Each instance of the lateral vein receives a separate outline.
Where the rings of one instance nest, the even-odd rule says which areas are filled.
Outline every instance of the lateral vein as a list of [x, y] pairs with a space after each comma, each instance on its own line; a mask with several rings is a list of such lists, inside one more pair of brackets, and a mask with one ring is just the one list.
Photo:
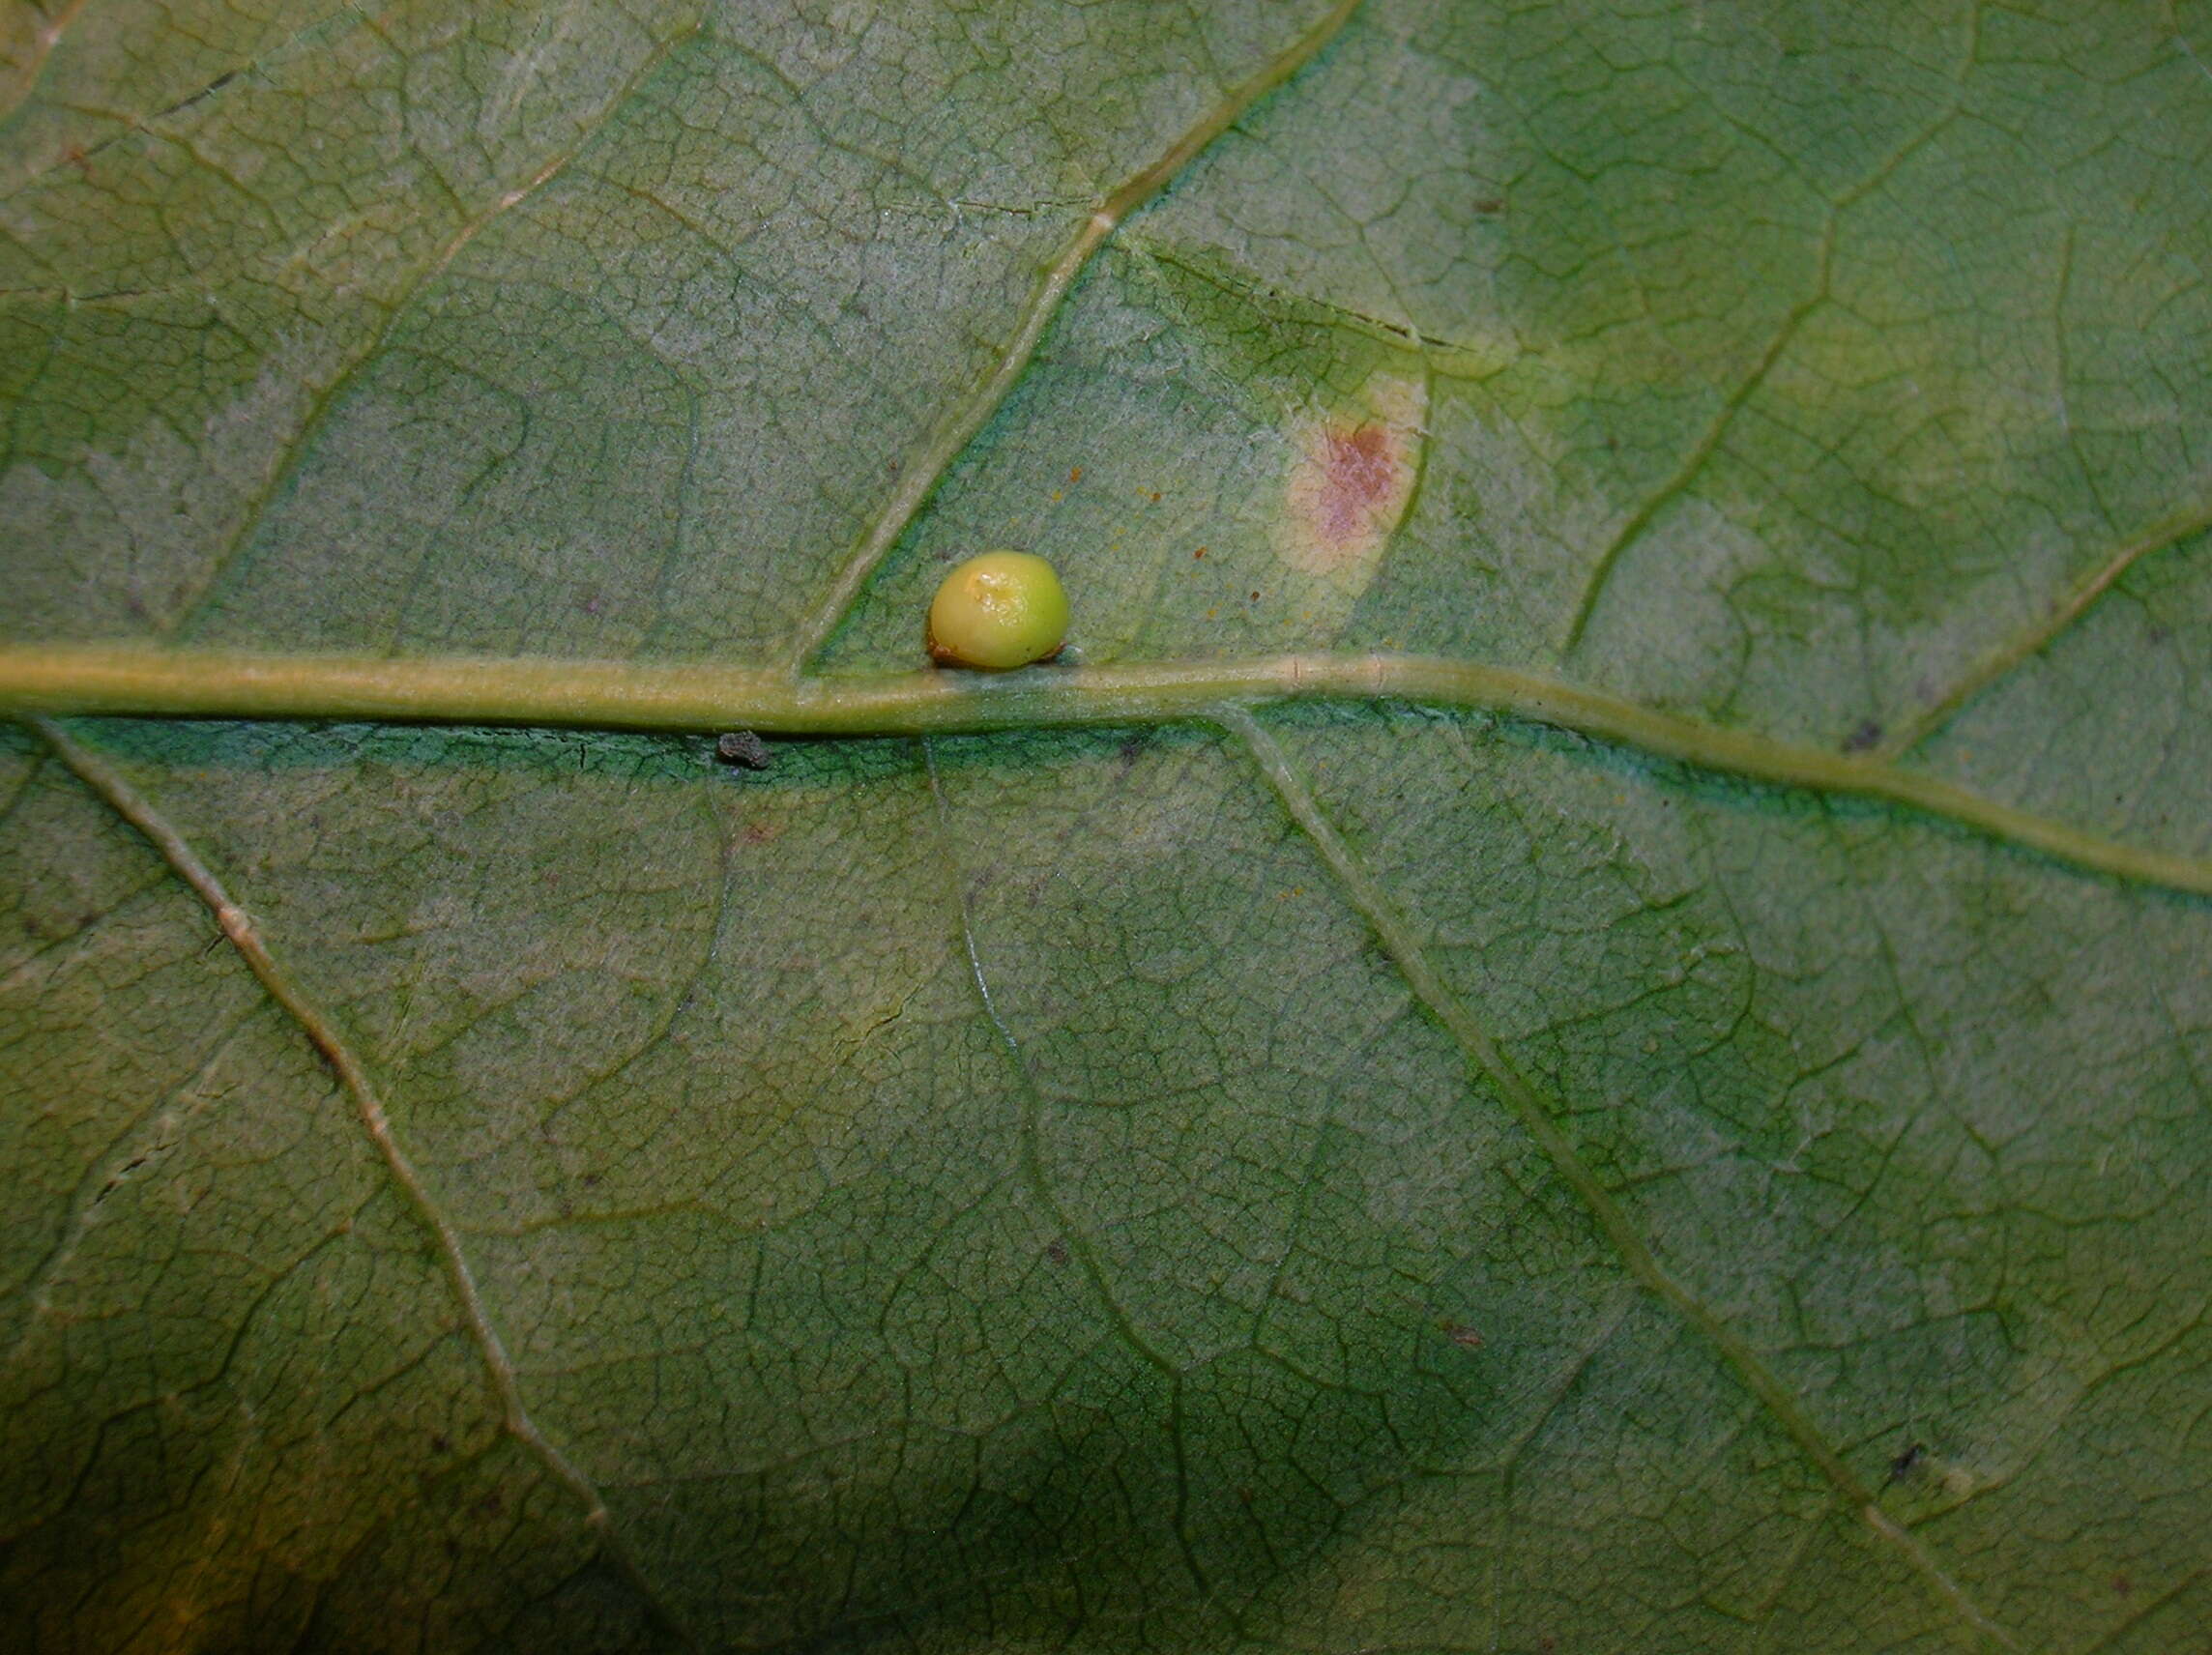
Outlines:
[[1339, 0], [1325, 15], [1254, 73], [1235, 87], [1146, 166], [1104, 194], [1077, 225], [1033, 289], [1011, 336], [981, 385], [932, 429], [901, 464], [898, 483], [862, 537], [786, 657], [785, 676], [797, 680], [841, 624], [880, 564], [939, 487], [947, 472], [1008, 396], [1025, 372], [1042, 337], [1094, 254], [1129, 216], [1150, 201], [1263, 98], [1288, 80], [1319, 53], [1358, 9], [1363, 0]]
[[1987, 1640], [2008, 1650], [2023, 1647], [2014, 1637], [1976, 1607], [1922, 1543], [1880, 1510], [1872, 1492], [1842, 1459], [1795, 1395], [1743, 1338], [1664, 1266], [1615, 1198], [1574, 1148], [1544, 1098], [1507, 1057], [1470, 1007], [1444, 982], [1416, 933], [1333, 825], [1280, 744], [1247, 711], [1231, 708], [1217, 713], [1217, 722], [1242, 741], [1285, 810], [1314, 846], [1353, 906], [1367, 922], [1413, 993], [1459, 1044], [1591, 1216], [1632, 1276], [1704, 1339], [1870, 1529], [1898, 1550], [1947, 1608]]
[[489, 1315], [454, 1227], [439, 1209], [422, 1176], [399, 1144], [372, 1081], [335, 1025], [272, 954], [251, 917], [236, 903], [211, 866], [117, 768], [47, 718], [28, 721], [66, 767], [145, 838], [211, 911], [224, 935], [272, 999], [294, 1020], [331, 1066], [356, 1106], [357, 1114], [393, 1180], [434, 1246], [501, 1409], [503, 1428], [534, 1454], [585, 1506], [585, 1520], [654, 1614], [682, 1637], [682, 1625], [662, 1602], [614, 1527], [609, 1510], [590, 1478], [536, 1425], [525, 1405], [515, 1368]]

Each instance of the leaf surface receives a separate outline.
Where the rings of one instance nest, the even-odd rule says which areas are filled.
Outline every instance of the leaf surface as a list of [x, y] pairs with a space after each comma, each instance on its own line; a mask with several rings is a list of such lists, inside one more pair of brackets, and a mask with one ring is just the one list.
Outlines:
[[[697, 738], [428, 725], [63, 719], [0, 737], [0, 1615], [53, 1650], [1225, 1649], [2171, 1652], [2210, 1622], [2212, 915], [2204, 896], [2039, 856], [1941, 809], [1716, 769], [1512, 715], [1374, 698], [1066, 729], [774, 743], [767, 771], [728, 769]], [[1074, 656], [1091, 666], [1391, 652], [1541, 673], [1688, 722], [1940, 780], [2170, 867], [2212, 869], [2212, 73], [2205, 5], [1230, 3], [248, 6], [49, 0], [0, 16], [0, 638], [178, 648], [908, 671], [944, 569], [992, 544], [1048, 555], [1074, 598]]]

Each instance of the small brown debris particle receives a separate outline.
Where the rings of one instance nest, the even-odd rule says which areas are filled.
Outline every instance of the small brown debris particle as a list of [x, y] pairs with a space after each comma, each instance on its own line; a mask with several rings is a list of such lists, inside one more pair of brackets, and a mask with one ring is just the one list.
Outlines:
[[1203, 560], [1206, 556], [1208, 549], [1206, 545], [1201, 545], [1195, 548], [1193, 555], [1194, 560]]
[[1071, 468], [1068, 477], [1069, 483], [1075, 483], [1081, 480], [1083, 474], [1083, 467], [1077, 466]]
[[1453, 1322], [1445, 1322], [1442, 1330], [1454, 1344], [1467, 1349], [1479, 1349], [1486, 1343], [1478, 1330], [1470, 1325]]
[[1065, 1265], [1070, 1255], [1064, 1241], [1056, 1238], [1047, 1245], [1045, 1252], [1047, 1259], [1056, 1265]]
[[1877, 721], [1870, 718], [1863, 721], [1851, 731], [1843, 743], [1846, 753], [1860, 753], [1870, 750], [1879, 744], [1884, 734], [1882, 725]]
[[752, 731], [736, 731], [722, 734], [716, 741], [716, 755], [723, 762], [757, 770], [769, 769], [772, 756], [766, 742]]

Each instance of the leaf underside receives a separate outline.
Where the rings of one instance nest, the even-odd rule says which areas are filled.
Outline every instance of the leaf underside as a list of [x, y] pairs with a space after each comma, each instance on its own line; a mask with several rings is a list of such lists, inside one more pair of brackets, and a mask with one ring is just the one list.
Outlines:
[[[435, 726], [78, 719], [0, 727], [0, 1610], [37, 1650], [1224, 1649], [2176, 1652], [2211, 1623], [2212, 904], [1815, 787], [1763, 786], [1518, 719], [1386, 700], [1087, 730], [771, 743], [768, 769], [722, 765], [700, 738]], [[0, 641], [909, 671], [943, 570], [987, 545], [1050, 557], [1090, 666], [1387, 650], [1537, 672], [1710, 727], [1882, 758], [2127, 848], [2212, 858], [2212, 5], [1595, 4], [1313, 0], [314, 6], [51, 0], [0, 12]]]

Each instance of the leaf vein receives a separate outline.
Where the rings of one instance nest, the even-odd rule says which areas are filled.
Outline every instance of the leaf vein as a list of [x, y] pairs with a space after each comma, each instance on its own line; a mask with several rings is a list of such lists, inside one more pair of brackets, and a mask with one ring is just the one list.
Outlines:
[[878, 566], [933, 496], [946, 475], [1020, 382], [1041, 339], [1095, 253], [1130, 215], [1149, 202], [1266, 96], [1289, 80], [1329, 43], [1358, 9], [1363, 0], [1339, 0], [1323, 18], [1222, 99], [1148, 165], [1104, 194], [1082, 219], [1033, 290], [1012, 335], [979, 388], [950, 411], [900, 465], [900, 480], [803, 627], [785, 660], [786, 676], [798, 680], [845, 619]]
[[536, 194], [569, 166], [677, 50], [699, 35], [697, 22], [656, 46], [568, 146], [547, 159], [530, 178], [498, 196], [458, 227], [384, 308], [382, 320], [323, 389], [313, 394], [301, 425], [275, 455], [262, 483], [247, 502], [237, 526], [160, 631], [184, 637], [202, 617], [215, 593], [238, 569], [269, 509], [306, 459], [309, 448], [354, 382], [378, 356], [415, 302], [490, 224]]
[[0, 647], [0, 710], [18, 716], [84, 713], [411, 720], [714, 733], [738, 728], [781, 735], [891, 737], [1052, 727], [1157, 724], [1209, 717], [1214, 710], [1294, 700], [1383, 701], [1499, 711], [1656, 758], [1770, 785], [1888, 803], [2091, 873], [2212, 897], [2212, 858], [2136, 846], [1991, 798], [1934, 773], [1863, 754], [1838, 753], [1671, 713], [1548, 676], [1458, 659], [1389, 654], [1319, 653], [1086, 668], [1038, 668], [991, 678], [944, 671], [791, 681], [775, 670], [542, 658], [318, 656], [66, 645]]
[[2116, 547], [2095, 569], [2025, 629], [1983, 654], [1952, 684], [1875, 750], [1891, 761], [1908, 754], [1945, 729], [1965, 706], [2053, 645], [2090, 612], [2127, 572], [2139, 563], [2212, 529], [2212, 484], [2201, 498]]
[[1460, 1046], [1582, 1203], [1634, 1279], [1710, 1344], [1739, 1381], [1771, 1415], [1847, 1504], [1899, 1552], [1944, 1604], [1986, 1641], [2010, 1650], [2022, 1647], [2015, 1638], [1973, 1604], [1924, 1546], [1881, 1512], [1872, 1492], [1840, 1457], [1793, 1392], [1734, 1329], [1666, 1268], [1609, 1190], [1582, 1158], [1556, 1119], [1554, 1109], [1500, 1049], [1485, 1026], [1443, 980], [1415, 931], [1330, 821], [1285, 751], [1248, 711], [1233, 708], [1216, 714], [1222, 725], [1242, 741], [1276, 798], [1310, 840], [1351, 905], [1363, 916], [1414, 993]]
[[584, 1519], [655, 1617], [681, 1635], [681, 1625], [655, 1589], [612, 1524], [612, 1517], [594, 1483], [540, 1429], [527, 1409], [516, 1370], [494, 1324], [451, 1221], [440, 1209], [426, 1183], [398, 1142], [371, 1078], [335, 1027], [272, 954], [253, 920], [232, 898], [213, 868], [116, 767], [50, 720], [38, 718], [31, 724], [67, 768], [157, 849], [176, 875], [206, 904], [231, 944], [273, 1001], [289, 1015], [335, 1071], [396, 1188], [429, 1236], [502, 1412], [503, 1429], [534, 1453], [586, 1508]]

